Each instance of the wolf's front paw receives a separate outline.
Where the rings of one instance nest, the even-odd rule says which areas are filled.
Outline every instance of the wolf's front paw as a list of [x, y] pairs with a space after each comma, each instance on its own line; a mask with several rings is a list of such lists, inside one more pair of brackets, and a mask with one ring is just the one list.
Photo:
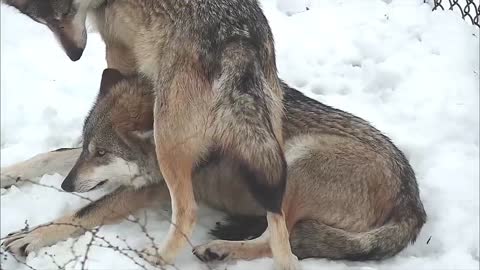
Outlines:
[[71, 236], [78, 230], [76, 227], [67, 225], [62, 226], [53, 224], [45, 224], [37, 227], [29, 231], [27, 230], [23, 230], [9, 234], [3, 241], [1, 245], [5, 250], [19, 256], [27, 256], [28, 254], [41, 248], [47, 246], [54, 244]]
[[192, 251], [195, 256], [199, 259], [204, 262], [219, 261], [227, 260], [230, 256], [230, 250], [229, 250], [220, 242], [212, 241], [212, 242], [202, 245], [195, 247]]
[[13, 233], [9, 234], [4, 240], [1, 245], [5, 250], [14, 254], [18, 256], [26, 257], [30, 252], [35, 251], [39, 249], [52, 243], [53, 242], [47, 238], [49, 237], [43, 233], [39, 228], [38, 230], [28, 231], [20, 231]]
[[8, 174], [2, 171], [2, 172], [0, 175], [0, 186], [1, 188], [5, 188], [13, 185], [17, 183], [17, 181], [21, 181], [21, 177], [19, 175], [15, 176], [15, 175]]
[[141, 257], [147, 262], [152, 265], [164, 266], [168, 265], [172, 263], [172, 261], [165, 257], [165, 256], [160, 250], [156, 248], [151, 247], [143, 250], [142, 253]]
[[[0, 179], [0, 184], [2, 188], [9, 187], [13, 185], [20, 185], [24, 183], [26, 179], [31, 179], [26, 176], [32, 175], [32, 171], [35, 171], [37, 168], [34, 166], [28, 166], [31, 165], [29, 162], [21, 162], [5, 167], [1, 168]], [[42, 175], [36, 175], [39, 177]]]
[[291, 258], [284, 258], [281, 263], [276, 262], [275, 265], [275, 269], [278, 270], [301, 270], [301, 267], [297, 257], [296, 256], [292, 254], [290, 257]]

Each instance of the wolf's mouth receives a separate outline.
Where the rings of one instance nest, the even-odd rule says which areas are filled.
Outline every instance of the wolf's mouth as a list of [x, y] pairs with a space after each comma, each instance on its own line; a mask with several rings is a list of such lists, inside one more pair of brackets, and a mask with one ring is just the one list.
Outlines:
[[100, 182], [89, 190], [90, 191], [97, 189], [104, 185], [108, 180], [107, 178], [106, 180], [104, 180]]

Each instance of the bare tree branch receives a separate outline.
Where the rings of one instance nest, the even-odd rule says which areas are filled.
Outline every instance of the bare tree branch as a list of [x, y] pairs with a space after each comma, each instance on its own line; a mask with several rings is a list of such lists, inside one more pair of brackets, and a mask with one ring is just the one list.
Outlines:
[[[92, 229], [86, 227], [78, 224], [57, 222], [52, 222], [36, 226], [31, 230], [27, 219], [25, 222], [25, 227], [18, 232], [30, 233], [41, 228], [52, 226], [72, 226], [91, 236], [86, 245], [85, 252], [80, 255], [76, 254], [74, 246], [78, 244], [78, 237], [74, 242], [71, 247], [72, 258], [64, 263], [60, 263], [56, 260], [55, 255], [45, 252], [44, 255], [46, 255], [57, 269], [63, 269], [72, 264], [74, 268], [79, 263], [82, 270], [87, 269], [87, 264], [89, 256], [92, 251], [92, 247], [110, 249], [127, 258], [141, 269], [148, 269], [147, 266], [149, 265], [155, 268], [165, 269], [164, 267], [154, 264], [146, 259], [146, 255], [154, 255], [160, 258], [159, 249], [155, 242], [155, 239], [147, 229], [148, 220], [146, 211], [144, 209], [144, 218], [143, 222], [132, 213], [129, 217], [123, 219], [139, 227], [143, 235], [148, 239], [155, 251], [155, 254], [146, 254], [144, 250], [139, 250], [134, 248], [124, 239], [117, 235], [116, 238], [120, 240], [125, 247], [120, 247], [99, 234], [99, 232], [103, 224]], [[27, 179], [16, 178], [16, 182], [23, 181], [35, 185], [55, 190], [56, 192], [66, 193], [92, 203], [95, 201], [81, 194], [66, 192], [56, 187], [43, 184]], [[10, 255], [17, 262], [32, 270], [38, 270], [19, 258], [14, 254], [8, 253], [2, 249], [0, 254], [5, 261]], [[182, 232], [190, 247], [194, 247], [190, 239]], [[169, 216], [162, 214], [169, 223], [177, 227], [171, 220]], [[5, 237], [0, 238], [1, 241], [9, 238], [10, 234]], [[204, 263], [208, 269], [212, 269], [209, 264]], [[174, 265], [170, 265], [175, 269], [179, 269]], [[115, 213], [114, 209], [110, 210]]]

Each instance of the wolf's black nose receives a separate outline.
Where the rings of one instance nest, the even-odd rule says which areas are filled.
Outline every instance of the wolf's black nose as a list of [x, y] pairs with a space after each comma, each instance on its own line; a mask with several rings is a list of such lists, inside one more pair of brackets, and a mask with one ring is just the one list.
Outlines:
[[67, 192], [73, 192], [74, 190], [73, 180], [72, 182], [70, 178], [68, 175], [63, 182], [61, 186], [62, 189]]
[[72, 48], [68, 48], [66, 51], [66, 52], [68, 56], [72, 61], [76, 61], [80, 59], [82, 55], [84, 50], [83, 48], [78, 48], [74, 47]]

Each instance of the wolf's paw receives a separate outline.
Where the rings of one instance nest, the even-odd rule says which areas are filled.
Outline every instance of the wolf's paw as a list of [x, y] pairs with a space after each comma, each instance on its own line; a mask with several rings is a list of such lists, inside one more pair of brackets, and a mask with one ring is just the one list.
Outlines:
[[43, 247], [52, 245], [62, 240], [64, 240], [83, 231], [76, 226], [70, 224], [52, 223], [48, 223], [36, 227], [30, 230], [26, 229], [11, 233], [4, 238], [2, 240], [1, 246], [7, 251], [19, 256], [26, 256], [30, 253], [38, 250]]
[[28, 254], [41, 248], [49, 245], [55, 242], [52, 236], [53, 236], [49, 231], [44, 228], [41, 228], [30, 231], [22, 230], [17, 232], [11, 233], [4, 238], [1, 245], [5, 250], [18, 256], [24, 257], [28, 256]]
[[141, 253], [141, 258], [143, 259], [150, 264], [156, 266], [154, 265], [160, 266], [164, 266], [168, 265], [172, 263], [172, 261], [165, 259], [166, 257], [160, 250], [156, 248], [151, 247], [144, 249]]
[[0, 175], [0, 187], [3, 188], [9, 187], [15, 184], [19, 181], [21, 181], [21, 177], [18, 175], [13, 174], [9, 173], [8, 174], [4, 172], [3, 173], [3, 169], [2, 172]]
[[195, 256], [199, 259], [204, 262], [219, 261], [227, 260], [230, 256], [230, 250], [229, 250], [220, 242], [212, 241], [212, 242], [202, 245], [195, 247], [192, 251]]
[[292, 254], [289, 259], [283, 257], [281, 262], [275, 262], [275, 269], [278, 270], [301, 270], [301, 267], [297, 257], [296, 256]]

